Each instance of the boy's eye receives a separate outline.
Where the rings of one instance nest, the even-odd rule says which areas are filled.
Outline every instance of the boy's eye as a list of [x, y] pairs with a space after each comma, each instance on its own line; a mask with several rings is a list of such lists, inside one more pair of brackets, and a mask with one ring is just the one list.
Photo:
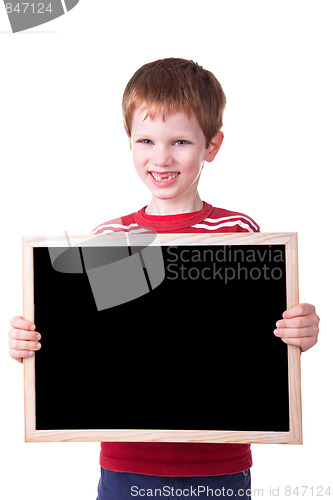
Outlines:
[[182, 146], [186, 144], [189, 144], [190, 142], [186, 140], [179, 140], [174, 143], [176, 145]]
[[140, 139], [136, 142], [140, 143], [145, 144], [152, 144], [152, 141], [148, 139]]

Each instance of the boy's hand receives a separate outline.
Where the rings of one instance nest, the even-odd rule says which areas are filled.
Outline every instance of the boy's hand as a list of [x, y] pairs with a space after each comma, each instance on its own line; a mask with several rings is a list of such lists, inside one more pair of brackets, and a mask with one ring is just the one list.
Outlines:
[[10, 321], [10, 325], [12, 328], [8, 331], [9, 339], [9, 353], [12, 358], [22, 363], [24, 358], [31, 357], [34, 351], [40, 349], [41, 345], [38, 341], [40, 340], [41, 336], [38, 332], [35, 331], [35, 326], [32, 322], [25, 320], [19, 316], [15, 316]]
[[277, 328], [274, 330], [274, 334], [282, 339], [285, 343], [301, 347], [301, 351], [306, 351], [317, 343], [317, 341], [319, 330], [319, 322], [320, 320], [316, 313], [315, 307], [311, 304], [303, 303], [288, 309], [282, 314], [283, 318], [276, 323]]

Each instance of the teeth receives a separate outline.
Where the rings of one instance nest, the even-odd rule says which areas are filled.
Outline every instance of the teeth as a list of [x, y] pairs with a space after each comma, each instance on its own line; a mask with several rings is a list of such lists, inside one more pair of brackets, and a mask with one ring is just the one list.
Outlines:
[[171, 174], [167, 177], [163, 176], [159, 176], [159, 175], [153, 172], [151, 172], [151, 173], [155, 180], [160, 181], [166, 181], [170, 180], [174, 178], [178, 175], [178, 173], [172, 174]]

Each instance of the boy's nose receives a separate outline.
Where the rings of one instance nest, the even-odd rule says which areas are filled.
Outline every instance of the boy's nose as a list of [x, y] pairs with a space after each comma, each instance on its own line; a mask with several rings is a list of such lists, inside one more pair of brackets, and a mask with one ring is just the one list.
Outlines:
[[154, 151], [152, 160], [155, 166], [161, 167], [168, 166], [172, 163], [172, 158], [167, 148], [156, 148]]

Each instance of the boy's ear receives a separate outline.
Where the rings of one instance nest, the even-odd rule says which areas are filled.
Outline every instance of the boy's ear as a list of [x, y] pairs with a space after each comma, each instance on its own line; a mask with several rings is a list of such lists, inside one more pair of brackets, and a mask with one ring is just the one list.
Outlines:
[[207, 153], [205, 159], [205, 161], [209, 162], [213, 161], [221, 146], [224, 138], [224, 135], [222, 131], [219, 131], [213, 138], [210, 143], [207, 149]]

